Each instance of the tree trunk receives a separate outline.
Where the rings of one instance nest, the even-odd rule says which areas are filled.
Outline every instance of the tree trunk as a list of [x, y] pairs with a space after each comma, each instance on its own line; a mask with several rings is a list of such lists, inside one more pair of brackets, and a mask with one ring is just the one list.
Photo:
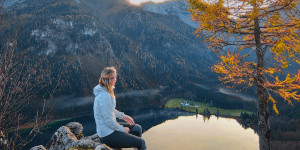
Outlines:
[[258, 114], [258, 128], [259, 140], [259, 144], [260, 150], [270, 150], [270, 134], [269, 117], [269, 113], [268, 106], [266, 101], [265, 90], [264, 88], [258, 85], [257, 86], [256, 93], [258, 97], [258, 104], [257, 102], [258, 111], [257, 116]]
[[263, 71], [264, 63], [264, 52], [262, 49], [260, 36], [261, 32], [260, 33], [259, 21], [257, 17], [254, 21], [254, 25], [256, 48], [257, 63], [256, 70], [257, 68], [256, 79], [256, 94], [258, 98], [257, 106], [258, 114], [257, 112], [258, 120], [258, 126], [259, 142], [259, 146], [260, 150], [270, 150], [270, 135], [269, 116], [269, 112], [268, 105], [266, 97], [266, 91], [264, 87], [264, 75]]

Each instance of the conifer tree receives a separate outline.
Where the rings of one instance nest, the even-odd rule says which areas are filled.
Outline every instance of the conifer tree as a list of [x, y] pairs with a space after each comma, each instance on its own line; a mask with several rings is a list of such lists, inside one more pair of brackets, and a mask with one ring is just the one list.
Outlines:
[[[219, 79], [225, 83], [230, 83], [229, 87], [245, 86], [243, 87], [255, 86], [257, 99], [257, 107], [259, 143], [261, 150], [270, 150], [270, 136], [269, 117], [268, 102], [272, 103], [274, 111], [279, 114], [276, 103], [278, 99], [274, 100], [275, 95], [281, 97], [291, 105], [293, 105], [294, 100], [300, 102], [300, 96], [299, 92], [300, 86], [300, 71], [299, 67], [300, 61], [299, 57], [300, 51], [300, 40], [299, 36], [300, 22], [299, 11], [296, 7], [300, 4], [298, 0], [188, 0], [189, 4], [188, 10], [193, 20], [199, 23], [196, 33], [198, 36], [203, 35], [207, 37], [206, 40], [220, 59], [220, 62], [212, 67], [213, 71], [220, 74]], [[294, 70], [287, 70], [294, 65]]]

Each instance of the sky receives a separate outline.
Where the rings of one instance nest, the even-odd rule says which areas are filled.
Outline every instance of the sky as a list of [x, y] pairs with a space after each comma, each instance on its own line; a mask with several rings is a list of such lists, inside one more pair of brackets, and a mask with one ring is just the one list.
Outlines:
[[143, 3], [150, 2], [161, 3], [162, 2], [169, 1], [171, 0], [127, 0], [132, 4], [139, 5]]

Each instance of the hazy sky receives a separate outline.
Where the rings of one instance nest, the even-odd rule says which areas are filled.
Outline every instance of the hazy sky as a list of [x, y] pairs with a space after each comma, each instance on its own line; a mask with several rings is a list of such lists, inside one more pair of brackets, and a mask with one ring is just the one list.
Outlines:
[[166, 1], [170, 1], [168, 0], [128, 0], [130, 3], [138, 5], [142, 3], [149, 2], [153, 2], [157, 3]]

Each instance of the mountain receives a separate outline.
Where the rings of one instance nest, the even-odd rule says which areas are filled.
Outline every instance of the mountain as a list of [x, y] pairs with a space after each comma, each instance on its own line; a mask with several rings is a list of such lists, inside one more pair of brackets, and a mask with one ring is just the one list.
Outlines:
[[[69, 81], [70, 85], [62, 90], [56, 96], [69, 95], [73, 95], [82, 96], [91, 95], [92, 88], [97, 84], [101, 70], [106, 66], [114, 65], [119, 70], [118, 83], [116, 89], [119, 92], [130, 90], [138, 90], [156, 88], [160, 86], [177, 87], [181, 88], [184, 87], [183, 91], [196, 83], [200, 83], [206, 85], [216, 81], [215, 74], [211, 73], [210, 67], [216, 59], [214, 54], [204, 46], [202, 38], [197, 38], [193, 33], [195, 29], [182, 21], [178, 16], [170, 14], [161, 14], [150, 12], [143, 8], [130, 5], [122, 0], [117, 0], [113, 1], [107, 0], [49, 0], [45, 1], [31, 0], [24, 1], [7, 1], [6, 17], [9, 24], [3, 31], [3, 35], [7, 35], [13, 37], [14, 33], [18, 30], [18, 40], [17, 51], [25, 51], [33, 56], [47, 56], [55, 66], [69, 72], [63, 75], [64, 80]], [[57, 60], [61, 60], [70, 65], [63, 65]]]
[[157, 3], [149, 2], [142, 5], [143, 8], [151, 12], [157, 13], [160, 14], [173, 15], [177, 16], [184, 22], [192, 27], [196, 28], [197, 27], [197, 23], [191, 20], [191, 18], [188, 11], [186, 11], [187, 9], [188, 4], [186, 0], [174, 0], [170, 1], [167, 1], [163, 3]]

